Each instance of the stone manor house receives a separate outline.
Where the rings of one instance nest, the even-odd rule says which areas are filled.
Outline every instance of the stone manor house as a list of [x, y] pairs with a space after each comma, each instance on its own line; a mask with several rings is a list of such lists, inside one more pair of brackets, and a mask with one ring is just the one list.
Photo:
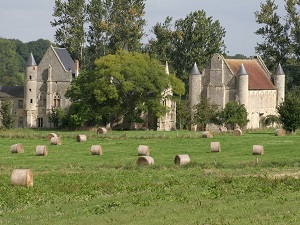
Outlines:
[[[226, 59], [220, 54], [213, 55], [206, 68], [200, 73], [195, 63], [191, 71], [189, 81], [189, 98], [191, 106], [197, 104], [200, 100], [199, 95], [209, 98], [211, 102], [223, 109], [228, 101], [238, 101], [246, 106], [249, 122], [247, 128], [252, 129], [259, 128], [261, 118], [268, 115], [277, 115], [276, 107], [284, 100], [285, 84], [285, 75], [279, 64], [274, 75], [274, 85], [271, 81], [271, 74], [260, 57], [255, 57], [248, 59]], [[32, 54], [26, 62], [24, 86], [0, 86], [0, 102], [8, 98], [12, 99], [14, 103], [13, 113], [15, 120], [15, 127], [33, 128], [52, 127], [48, 120], [48, 116], [52, 109], [56, 107], [67, 108], [72, 103], [65, 96], [66, 91], [75, 77], [79, 75], [79, 64], [77, 60], [74, 62], [66, 49], [50, 46], [38, 66]], [[169, 108], [169, 112], [164, 117], [157, 119], [157, 130], [176, 130], [176, 103], [165, 97], [173, 94], [171, 89], [166, 90], [161, 103]], [[169, 73], [168, 64], [167, 63], [165, 69], [167, 76]]]
[[227, 102], [232, 101], [237, 101], [241, 104], [244, 104], [248, 114], [248, 120], [247, 129], [255, 129], [260, 127], [260, 123], [262, 118], [268, 115], [278, 115], [276, 108], [284, 99], [285, 87], [285, 75], [280, 64], [278, 65], [274, 75], [274, 84], [271, 80], [271, 74], [262, 60], [258, 55], [249, 59], [225, 59], [221, 54], [214, 54], [211, 58], [208, 64], [201, 74], [199, 71], [196, 64], [195, 64], [190, 73], [189, 82], [189, 98], [191, 107], [199, 103], [200, 99], [199, 96], [201, 96], [210, 99], [211, 103], [215, 104], [220, 108], [224, 108]]

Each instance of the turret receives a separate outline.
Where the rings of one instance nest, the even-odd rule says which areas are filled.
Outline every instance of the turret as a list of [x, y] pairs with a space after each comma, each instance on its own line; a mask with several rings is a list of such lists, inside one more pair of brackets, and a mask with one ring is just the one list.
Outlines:
[[278, 64], [277, 68], [274, 75], [274, 84], [277, 89], [277, 106], [284, 101], [285, 95], [285, 75], [283, 70], [280, 64]]
[[237, 74], [238, 82], [238, 96], [240, 104], [244, 104], [246, 108], [248, 105], [248, 87], [249, 79], [248, 74], [243, 64], [242, 63], [239, 69]]
[[202, 85], [201, 80], [201, 74], [198, 68], [196, 62], [190, 72], [189, 77], [189, 94], [190, 108], [191, 108], [196, 105], [200, 102], [201, 86]]
[[24, 88], [24, 109], [27, 110], [36, 110], [36, 101], [37, 97], [36, 95], [37, 75], [37, 65], [33, 56], [32, 53], [31, 54], [26, 63]]

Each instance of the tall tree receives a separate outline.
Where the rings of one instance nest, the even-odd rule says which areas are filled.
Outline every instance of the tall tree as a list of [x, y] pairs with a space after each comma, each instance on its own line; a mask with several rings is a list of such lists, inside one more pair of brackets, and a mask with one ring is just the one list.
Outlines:
[[[102, 57], [96, 61], [96, 66], [95, 70], [79, 76], [73, 83], [72, 87], [68, 90], [67, 95], [74, 104], [81, 105], [87, 109], [79, 111], [84, 113], [79, 115], [87, 122], [96, 121], [96, 123], [112, 123], [121, 117], [124, 117], [124, 121], [130, 124], [141, 119], [141, 115], [145, 112], [150, 116], [159, 117], [166, 112], [166, 107], [160, 104], [163, 91], [167, 89], [168, 85], [171, 85], [171, 80], [165, 73], [164, 69], [158, 61], [150, 59], [147, 54], [135, 53], [131, 53], [124, 51], [119, 51], [114, 55], [109, 55]], [[152, 117], [147, 117], [145, 122], [148, 121]]]
[[266, 2], [260, 4], [261, 11], [255, 11], [256, 22], [263, 26], [258, 29], [254, 34], [260, 35], [263, 39], [263, 43], [258, 43], [256, 48], [256, 52], [260, 54], [264, 60], [268, 68], [273, 72], [276, 68], [278, 62], [285, 66], [288, 58], [289, 58], [290, 47], [290, 39], [288, 34], [289, 26], [286, 21], [281, 21], [282, 18], [277, 14], [278, 5], [275, 4], [275, 0], [266, 0]]
[[12, 109], [13, 111], [13, 101], [11, 99], [7, 98], [2, 102], [0, 111], [2, 119], [2, 125], [7, 129], [9, 129], [13, 127], [14, 123], [14, 119]]
[[60, 0], [55, 0], [55, 5], [53, 9], [53, 16], [57, 18], [50, 22], [53, 27], [58, 27], [55, 34], [55, 39], [57, 44], [68, 49], [72, 56], [78, 58], [83, 62], [83, 51], [85, 40], [85, 31], [84, 26], [86, 19], [86, 7], [85, 0], [70, 0], [66, 1]]

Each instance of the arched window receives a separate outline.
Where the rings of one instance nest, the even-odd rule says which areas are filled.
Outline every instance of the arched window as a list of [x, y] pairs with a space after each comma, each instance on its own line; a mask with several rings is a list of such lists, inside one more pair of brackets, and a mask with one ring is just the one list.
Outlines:
[[61, 101], [60, 94], [59, 93], [55, 93], [53, 97], [53, 106], [56, 107], [60, 107], [60, 99]]

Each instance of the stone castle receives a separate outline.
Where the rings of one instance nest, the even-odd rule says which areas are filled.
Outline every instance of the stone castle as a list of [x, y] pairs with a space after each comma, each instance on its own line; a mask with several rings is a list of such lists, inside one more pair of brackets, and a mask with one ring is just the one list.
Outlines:
[[241, 104], [244, 104], [248, 114], [249, 123], [247, 125], [247, 129], [258, 129], [261, 125], [261, 119], [268, 115], [278, 115], [276, 108], [284, 99], [285, 87], [285, 75], [280, 64], [278, 66], [274, 75], [274, 84], [271, 80], [271, 74], [264, 63], [262, 59], [258, 56], [247, 59], [225, 59], [221, 54], [214, 54], [211, 58], [208, 64], [201, 74], [199, 71], [196, 64], [195, 64], [190, 73], [189, 80], [189, 98], [191, 107], [199, 103], [200, 99], [200, 96], [210, 99], [212, 104], [216, 104], [219, 108], [223, 109], [228, 101], [237, 101]]

